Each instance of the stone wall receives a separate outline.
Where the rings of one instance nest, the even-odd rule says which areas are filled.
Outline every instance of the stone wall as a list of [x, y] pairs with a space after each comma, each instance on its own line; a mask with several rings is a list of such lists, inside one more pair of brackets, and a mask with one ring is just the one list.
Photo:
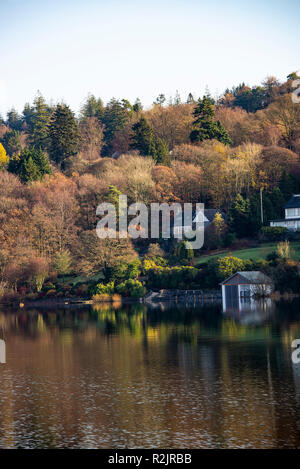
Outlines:
[[150, 304], [164, 302], [169, 302], [191, 304], [200, 304], [205, 301], [214, 300], [221, 300], [222, 296], [221, 291], [217, 290], [213, 291], [193, 290], [161, 290], [157, 292], [151, 291], [145, 296], [143, 300], [146, 303]]

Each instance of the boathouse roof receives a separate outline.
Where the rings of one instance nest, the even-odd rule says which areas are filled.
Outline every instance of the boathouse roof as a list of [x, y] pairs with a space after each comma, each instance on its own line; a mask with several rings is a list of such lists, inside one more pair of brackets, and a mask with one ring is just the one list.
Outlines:
[[272, 284], [273, 282], [270, 277], [259, 271], [239, 271], [241, 272], [237, 272], [220, 283], [220, 285], [229, 284], [227, 283], [236, 284]]

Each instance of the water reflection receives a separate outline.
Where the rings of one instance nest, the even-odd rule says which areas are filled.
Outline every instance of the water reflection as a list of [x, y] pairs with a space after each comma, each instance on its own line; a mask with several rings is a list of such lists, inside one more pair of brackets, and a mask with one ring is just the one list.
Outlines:
[[231, 316], [235, 318], [240, 322], [246, 324], [259, 324], [265, 322], [274, 314], [275, 308], [275, 303], [271, 298], [256, 300], [251, 297], [237, 298], [237, 301], [227, 301], [226, 306], [223, 306], [223, 313], [226, 315]]
[[299, 300], [292, 303], [278, 303], [263, 321], [245, 321], [246, 314], [223, 314], [220, 305], [209, 305], [200, 309], [149, 310], [143, 305], [133, 305], [123, 308], [115, 306], [58, 310], [9, 311], [0, 313], [0, 324], [5, 334], [7, 356], [5, 365], [0, 367], [0, 447], [50, 448], [59, 447], [85, 448], [166, 447], [174, 448], [227, 447], [300, 447], [299, 365], [293, 365], [291, 359], [291, 341], [300, 337], [300, 315]]
[[6, 345], [4, 340], [0, 339], [0, 364], [5, 364], [6, 362]]

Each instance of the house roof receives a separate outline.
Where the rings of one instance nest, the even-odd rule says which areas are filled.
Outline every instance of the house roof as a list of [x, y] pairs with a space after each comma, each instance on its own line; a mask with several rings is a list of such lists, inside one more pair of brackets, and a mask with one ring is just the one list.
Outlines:
[[219, 284], [222, 285], [226, 283], [231, 279], [237, 275], [239, 275], [243, 278], [249, 282], [249, 284], [272, 284], [273, 282], [271, 278], [259, 271], [239, 271], [234, 274], [223, 281], [223, 282]]
[[291, 199], [288, 201], [284, 207], [285, 209], [292, 208], [300, 208], [300, 194], [294, 194]]
[[212, 222], [216, 214], [217, 213], [219, 212], [222, 216], [224, 219], [225, 217], [224, 215], [220, 210], [216, 209], [204, 209], [204, 214], [206, 218], [207, 218], [209, 222]]
[[[212, 223], [217, 212], [219, 212], [222, 216], [222, 217], [226, 222], [226, 215], [221, 211], [217, 209], [204, 209], [204, 226], [206, 226]], [[175, 219], [177, 225], [184, 226], [184, 212], [183, 210], [181, 214], [176, 214], [173, 220], [173, 226], [175, 223]], [[192, 215], [192, 219], [194, 223], [196, 217], [199, 212], [193, 206]]]
[[290, 218], [282, 219], [270, 220], [270, 222], [283, 222], [296, 221], [300, 221], [300, 217], [296, 217], [298, 218]]

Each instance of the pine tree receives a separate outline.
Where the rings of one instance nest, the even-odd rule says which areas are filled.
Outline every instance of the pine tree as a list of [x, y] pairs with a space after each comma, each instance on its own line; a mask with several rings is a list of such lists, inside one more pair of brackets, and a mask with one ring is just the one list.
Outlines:
[[108, 155], [111, 150], [111, 145], [115, 135], [117, 131], [121, 130], [123, 128], [133, 112], [130, 103], [126, 100], [119, 101], [114, 98], [112, 98], [110, 102], [106, 106], [103, 117], [102, 122], [105, 126], [104, 139], [105, 141], [104, 154]]
[[8, 169], [11, 172], [19, 176], [20, 180], [24, 183], [37, 180], [41, 180], [45, 174], [51, 174], [51, 167], [47, 155], [40, 149], [37, 150], [33, 148], [29, 149], [27, 148], [22, 151], [19, 155], [13, 155], [9, 162]]
[[8, 110], [6, 124], [11, 130], [20, 131], [21, 131], [23, 122], [22, 118], [13, 107], [9, 112]]
[[34, 161], [31, 155], [29, 155], [29, 157], [25, 159], [21, 160], [20, 171], [19, 178], [20, 176], [21, 181], [25, 183], [38, 180], [41, 179], [41, 174], [38, 167]]
[[179, 93], [177, 89], [176, 92], [174, 100], [174, 105], [180, 105], [181, 103], [181, 98]]
[[151, 155], [157, 163], [163, 164], [167, 165], [170, 164], [170, 160], [168, 148], [166, 143], [165, 140], [159, 137], [155, 136], [155, 151], [154, 155]]
[[166, 100], [166, 98], [164, 94], [160, 94], [156, 99], [154, 103], [152, 104], [156, 104], [162, 106], [165, 104]]
[[51, 110], [50, 110], [41, 94], [39, 94], [35, 97], [33, 111], [30, 121], [29, 138], [30, 143], [37, 148], [42, 148], [40, 149], [46, 150], [49, 145], [49, 127]]
[[216, 212], [215, 216], [213, 220], [213, 224], [218, 244], [221, 245], [227, 228], [227, 226], [220, 212]]
[[13, 130], [11, 131], [7, 131], [4, 135], [2, 139], [2, 143], [4, 146], [6, 150], [8, 155], [11, 156], [14, 154], [19, 154], [22, 148], [21, 143], [20, 134], [17, 130]]
[[100, 120], [102, 120], [104, 113], [104, 107], [103, 102], [100, 98], [96, 99], [94, 95], [89, 94], [85, 102], [81, 108], [80, 113], [80, 117], [81, 119], [85, 119], [91, 117], [96, 117]]
[[33, 128], [33, 124], [34, 108], [28, 103], [27, 102], [24, 106], [23, 112], [22, 115], [23, 121], [25, 125], [25, 129], [28, 134], [30, 134], [31, 133]]
[[32, 152], [32, 157], [34, 162], [38, 168], [41, 175], [42, 176], [45, 174], [51, 174], [52, 172], [48, 156], [47, 155], [40, 147], [38, 150], [33, 149]]
[[220, 122], [220, 121], [214, 121], [215, 113], [210, 97], [204, 96], [203, 99], [199, 98], [198, 102], [195, 108], [194, 113], [195, 120], [193, 124], [193, 129], [190, 135], [191, 142], [201, 142], [207, 140], [215, 139], [225, 144], [232, 144], [231, 140], [227, 132]]
[[58, 104], [51, 118], [50, 123], [49, 138], [50, 136], [50, 146], [49, 148], [50, 158], [58, 164], [63, 165], [66, 159], [76, 154], [79, 150], [80, 136], [77, 122], [73, 113], [67, 105], [63, 104]]
[[143, 108], [141, 100], [138, 97], [133, 105], [133, 110], [134, 112], [138, 112], [142, 110]]
[[133, 132], [131, 139], [131, 148], [139, 150], [140, 154], [144, 156], [151, 156], [156, 162], [161, 163], [168, 163], [168, 149], [166, 144], [164, 140], [156, 136], [154, 130], [150, 125], [145, 118], [141, 118], [132, 128]]
[[240, 194], [238, 194], [232, 204], [230, 210], [229, 215], [230, 227], [233, 232], [236, 233], [239, 238], [247, 237], [251, 231], [251, 214], [250, 203], [248, 199], [244, 199]]
[[105, 196], [104, 197], [105, 201], [112, 204], [116, 207], [117, 211], [119, 210], [119, 196], [122, 195], [122, 192], [117, 189], [118, 188], [113, 185], [109, 185], [108, 190]]
[[54, 267], [58, 274], [63, 276], [68, 274], [71, 272], [72, 260], [71, 254], [69, 250], [64, 250], [57, 253], [55, 259], [54, 263]]
[[195, 100], [192, 93], [189, 93], [187, 99], [186, 103], [189, 104], [195, 103]]

